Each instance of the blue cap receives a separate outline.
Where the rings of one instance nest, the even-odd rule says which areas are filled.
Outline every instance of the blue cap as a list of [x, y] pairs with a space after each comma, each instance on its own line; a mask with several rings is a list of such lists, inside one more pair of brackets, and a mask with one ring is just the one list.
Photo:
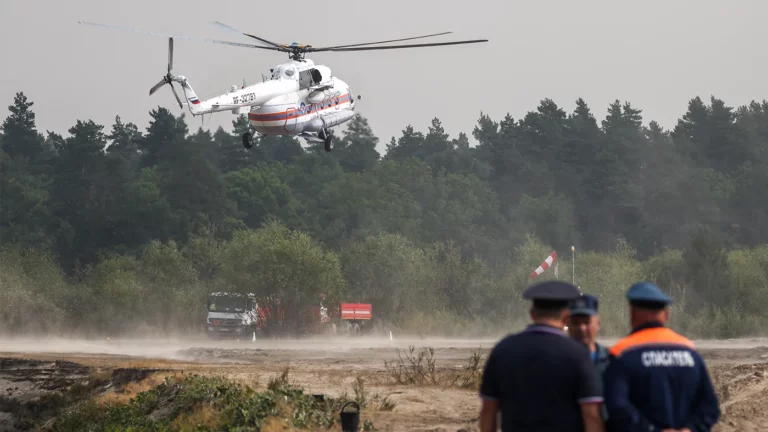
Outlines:
[[573, 301], [571, 305], [570, 311], [571, 315], [586, 315], [591, 316], [597, 314], [598, 310], [598, 306], [599, 302], [597, 297], [587, 294], [585, 294]]
[[571, 284], [566, 282], [556, 281], [545, 281], [529, 287], [523, 294], [524, 298], [533, 300], [535, 307], [558, 309], [565, 309], [571, 301], [579, 298], [581, 294], [578, 288]]
[[648, 282], [638, 282], [630, 287], [627, 293], [627, 298], [631, 304], [643, 307], [658, 308], [662, 308], [668, 304], [672, 303], [672, 299], [667, 295], [655, 284]]

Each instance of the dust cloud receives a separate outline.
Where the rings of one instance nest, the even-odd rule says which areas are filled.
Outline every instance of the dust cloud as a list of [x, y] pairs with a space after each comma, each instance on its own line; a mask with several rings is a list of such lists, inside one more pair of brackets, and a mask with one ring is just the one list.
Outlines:
[[410, 346], [449, 349], [490, 349], [499, 339], [465, 339], [398, 337], [390, 341], [389, 337], [320, 337], [297, 339], [270, 339], [222, 340], [216, 341], [203, 338], [173, 339], [151, 338], [86, 339], [48, 338], [0, 338], [0, 353], [20, 353], [123, 356], [176, 360], [188, 360], [184, 352], [193, 349], [197, 349], [291, 351], [295, 350], [322, 352], [332, 355], [357, 350], [394, 350], [395, 348], [406, 349]]
[[[328, 357], [359, 351], [393, 352], [398, 348], [402, 350], [412, 346], [417, 348], [430, 347], [443, 351], [448, 350], [469, 351], [473, 350], [486, 351], [490, 349], [498, 342], [500, 338], [468, 339], [407, 336], [394, 336], [391, 341], [388, 336], [337, 337], [316, 337], [297, 339], [274, 339], [210, 340], [206, 338], [122, 338], [109, 339], [45, 338], [20, 337], [14, 338], [0, 338], [0, 353], [63, 354], [70, 356], [107, 356], [130, 357], [173, 360], [191, 360], [187, 354], [191, 350], [241, 350], [314, 352], [317, 356]], [[743, 339], [708, 340], [694, 340], [698, 349], [749, 349], [768, 346], [768, 338], [747, 338]], [[610, 346], [617, 339], [602, 339], [601, 343]]]

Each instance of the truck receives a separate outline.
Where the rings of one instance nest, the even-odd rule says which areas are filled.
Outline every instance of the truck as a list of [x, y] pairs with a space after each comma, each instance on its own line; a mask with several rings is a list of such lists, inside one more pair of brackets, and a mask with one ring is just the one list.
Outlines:
[[372, 316], [372, 305], [361, 303], [341, 303], [339, 309], [340, 309], [339, 320], [340, 325], [336, 332], [341, 332], [346, 334], [359, 335], [363, 332], [371, 330]]
[[278, 301], [270, 302], [276, 305], [275, 312], [268, 306], [259, 304], [254, 294], [246, 294], [217, 292], [209, 294], [207, 304], [207, 333], [210, 338], [215, 339], [230, 337], [239, 338], [269, 336], [282, 333], [290, 333], [294, 336], [305, 336], [321, 334], [358, 336], [370, 329], [373, 317], [371, 304], [361, 303], [341, 303], [330, 311], [324, 304], [325, 296], [321, 295], [319, 304], [308, 307], [294, 315], [294, 322], [286, 322], [284, 313]]
[[370, 329], [372, 321], [372, 305], [364, 303], [341, 303], [329, 310], [325, 305], [325, 296], [321, 295], [318, 306], [311, 306], [300, 313], [298, 325], [294, 327], [300, 335], [305, 336], [315, 334], [346, 335], [357, 336]]
[[248, 294], [221, 292], [214, 292], [208, 294], [207, 303], [207, 313], [206, 320], [208, 337], [212, 339], [229, 338], [250, 338], [258, 321], [258, 304], [253, 294]]

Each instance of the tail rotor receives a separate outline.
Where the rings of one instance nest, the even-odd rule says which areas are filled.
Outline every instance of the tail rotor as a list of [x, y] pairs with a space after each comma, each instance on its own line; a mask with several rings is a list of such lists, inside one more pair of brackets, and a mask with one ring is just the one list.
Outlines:
[[180, 107], [183, 108], [183, 105], [173, 85], [173, 79], [174, 77], [171, 72], [173, 64], [173, 38], [169, 37], [168, 64], [168, 68], [167, 73], [161, 80], [150, 89], [149, 94], [151, 95], [157, 91], [161, 87], [166, 84], [170, 85], [174, 95]]

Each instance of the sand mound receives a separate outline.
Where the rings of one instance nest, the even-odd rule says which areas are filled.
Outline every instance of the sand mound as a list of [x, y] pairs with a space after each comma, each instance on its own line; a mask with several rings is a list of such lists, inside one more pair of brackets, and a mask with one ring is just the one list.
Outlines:
[[734, 366], [719, 365], [711, 368], [711, 372], [717, 393], [720, 398], [721, 407], [723, 414], [721, 420], [714, 430], [715, 432], [736, 431], [748, 432], [755, 431], [768, 431], [768, 362], [758, 364], [746, 364]]

